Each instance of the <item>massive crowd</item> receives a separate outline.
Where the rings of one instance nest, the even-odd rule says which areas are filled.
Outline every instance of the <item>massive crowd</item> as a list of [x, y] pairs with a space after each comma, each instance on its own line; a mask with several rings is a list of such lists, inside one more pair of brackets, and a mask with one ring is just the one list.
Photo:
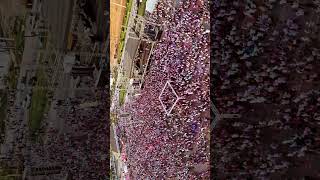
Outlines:
[[317, 33], [319, 29], [319, 1], [282, 1], [213, 1], [211, 18], [213, 39], [212, 62], [213, 71], [211, 81], [214, 87], [210, 97], [220, 113], [236, 113], [242, 116], [238, 119], [222, 119], [212, 131], [212, 156], [214, 161], [212, 173], [216, 179], [242, 178], [260, 178], [285, 179], [320, 178], [318, 162], [319, 158], [319, 110], [320, 106], [319, 79], [319, 48], [318, 43], [319, 39]]
[[[59, 180], [64, 179], [65, 174], [69, 174], [69, 179], [83, 180], [96, 179], [108, 179], [109, 161], [109, 128], [108, 124], [109, 120], [108, 107], [109, 107], [108, 90], [101, 88], [95, 88], [95, 79], [91, 77], [82, 77], [80, 85], [82, 89], [92, 87], [92, 90], [74, 90], [76, 95], [72, 98], [48, 97], [50, 106], [55, 106], [51, 110], [47, 109], [50, 113], [45, 112], [41, 122], [41, 132], [36, 140], [31, 142], [29, 126], [28, 122], [30, 122], [29, 109], [22, 109], [22, 104], [18, 104], [14, 102], [17, 98], [17, 90], [8, 90], [8, 117], [6, 120], [6, 144], [1, 144], [1, 163], [1, 169], [4, 165], [2, 160], [4, 160], [6, 166], [14, 168], [16, 167], [29, 169], [44, 168], [57, 166], [62, 168], [62, 172], [56, 175], [51, 174], [45, 179]], [[83, 52], [88, 45], [88, 39], [85, 35], [89, 35], [91, 39], [92, 44], [103, 39], [89, 32], [96, 30], [95, 23], [89, 22], [88, 17], [85, 15], [89, 12], [94, 18], [96, 14], [94, 9], [87, 9], [88, 3], [81, 1], [79, 9], [82, 22], [86, 20], [84, 29], [80, 20], [76, 25], [74, 31], [81, 31], [82, 38], [80, 42], [73, 43], [76, 47], [80, 44]], [[88, 107], [83, 107], [79, 104], [98, 102], [98, 106]], [[48, 114], [51, 114], [52, 110], [58, 115], [53, 118], [48, 118]], [[36, 179], [39, 177], [29, 177], [29, 179]], [[83, 29], [87, 32], [83, 36]], [[47, 72], [51, 77], [52, 73]], [[38, 104], [39, 101], [32, 101]], [[27, 172], [33, 174], [37, 172]], [[86, 46], [82, 44], [85, 41]], [[54, 94], [60, 94], [55, 92]]]
[[[7, 140], [8, 145], [12, 142], [12, 147], [8, 149], [2, 149], [2, 155], [8, 155], [7, 166], [13, 167], [22, 165], [16, 161], [23, 160], [16, 156], [16, 153], [22, 153], [25, 167], [40, 168], [52, 167], [57, 166], [63, 169], [58, 175], [51, 174], [49, 179], [63, 179], [67, 173], [71, 179], [107, 179], [109, 175], [108, 173], [109, 165], [109, 145], [108, 106], [109, 108], [107, 89], [92, 89], [85, 92], [82, 90], [76, 92], [74, 97], [69, 99], [71, 102], [63, 101], [56, 109], [58, 115], [54, 122], [48, 122], [49, 119], [45, 118], [43, 121], [45, 133], [40, 135], [36, 141], [31, 142], [28, 133], [26, 124], [17, 120], [24, 115], [19, 113], [19, 109], [13, 105], [14, 92], [10, 91], [8, 103], [9, 102], [10, 107], [9, 111], [10, 123], [7, 123], [7, 128], [12, 130], [13, 139], [11, 141]], [[94, 87], [94, 81], [88, 77], [83, 77], [81, 87], [85, 86]], [[98, 106], [88, 107], [81, 107], [80, 104], [88, 102], [95, 102], [99, 102]], [[52, 125], [52, 123], [60, 123], [60, 125]], [[37, 172], [28, 172], [32, 174]], [[42, 172], [46, 174], [51, 172]]]
[[7, 103], [6, 114], [7, 118], [5, 120], [4, 138], [2, 143], [1, 141], [1, 152], [2, 158], [3, 156], [5, 160], [3, 163], [9, 166], [16, 166], [16, 162], [17, 154], [22, 152], [21, 151], [26, 143], [26, 139], [24, 135], [25, 134], [27, 125], [25, 121], [21, 121], [19, 118], [23, 117], [24, 115], [21, 111], [20, 112], [21, 108], [20, 106], [16, 106], [14, 105], [16, 92], [13, 90], [8, 88], [5, 90], [7, 94]]
[[[75, 97], [70, 99], [74, 105], [73, 110], [66, 113], [65, 114], [61, 112], [58, 114], [63, 114], [61, 118], [65, 118], [65, 123], [63, 131], [59, 134], [58, 130], [52, 128], [47, 133], [47, 140], [43, 147], [39, 146], [45, 150], [44, 157], [54, 162], [63, 168], [63, 174], [67, 173], [74, 179], [105, 179], [109, 176], [108, 172], [109, 166], [108, 167], [109, 151], [109, 139], [108, 131], [109, 133], [107, 106], [108, 108], [107, 99], [108, 95], [106, 89], [97, 89], [97, 90], [85, 93], [77, 93]], [[80, 108], [79, 104], [86, 102], [93, 102], [98, 101], [99, 105], [94, 107]], [[87, 83], [93, 83], [93, 81], [87, 81]], [[70, 106], [66, 106], [66, 109], [71, 108]]]
[[[124, 129], [126, 136], [125, 143], [127, 150], [127, 160], [129, 172], [132, 179], [209, 179], [209, 135], [210, 113], [209, 94], [209, 35], [203, 25], [209, 21], [209, 11], [206, 2], [199, 0], [197, 1], [159, 1], [154, 12], [153, 12], [150, 19], [156, 19], [164, 28], [164, 34], [161, 40], [158, 42], [151, 58], [150, 71], [145, 78], [145, 83], [140, 96], [135, 97], [132, 101], [125, 105], [125, 110], [131, 114], [131, 119], [126, 118], [120, 119], [119, 123], [120, 129]], [[159, 97], [162, 90], [168, 80], [180, 99], [168, 116], [160, 103]], [[167, 86], [160, 98], [167, 110], [171, 108], [176, 98], [171, 89]]]

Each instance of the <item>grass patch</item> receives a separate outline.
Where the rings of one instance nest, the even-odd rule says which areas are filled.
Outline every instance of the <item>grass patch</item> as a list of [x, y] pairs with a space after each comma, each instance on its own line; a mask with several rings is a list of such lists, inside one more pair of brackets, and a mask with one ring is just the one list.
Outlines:
[[117, 119], [117, 115], [116, 114], [111, 112], [110, 115], [111, 123], [117, 124], [118, 120]]
[[14, 65], [11, 61], [10, 64], [9, 70], [8, 74], [8, 77], [6, 79], [8, 80], [6, 80], [8, 84], [10, 89], [16, 89], [19, 76], [19, 71], [20, 71], [18, 67], [14, 67]]
[[127, 26], [128, 25], [129, 17], [131, 10], [133, 2], [133, 0], [127, 0], [126, 7], [126, 16], [124, 18], [124, 25]]
[[[38, 135], [41, 135], [41, 126], [45, 113], [49, 112], [50, 106], [50, 101], [49, 94], [54, 92], [52, 90], [40, 88], [41, 87], [48, 87], [49, 83], [52, 74], [44, 69], [42, 68], [38, 68], [36, 73], [37, 81], [35, 86], [33, 87], [32, 92], [31, 103], [29, 111], [29, 124], [30, 132], [32, 140], [37, 141], [41, 141], [41, 137]], [[53, 63], [55, 56], [56, 55], [50, 55], [49, 57], [45, 58], [45, 54], [41, 53], [39, 59], [39, 64], [44, 64], [45, 62], [49, 63]], [[44, 39], [45, 43], [48, 43], [47, 39]]]
[[17, 170], [12, 168], [1, 167], [0, 172], [0, 180], [6, 180], [13, 179], [15, 178], [11, 176], [17, 173]]
[[121, 107], [124, 103], [126, 95], [127, 90], [126, 90], [122, 88], [121, 89], [119, 92], [119, 103]]
[[125, 14], [123, 21], [123, 25], [125, 27], [123, 27], [120, 35], [120, 39], [119, 43], [117, 56], [118, 60], [118, 64], [120, 63], [121, 59], [121, 55], [123, 51], [124, 43], [126, 35], [127, 27], [129, 20], [129, 18], [132, 6], [133, 0], [127, 0], [126, 7], [126, 16]]
[[8, 175], [6, 176], [0, 176], [0, 180], [15, 180], [19, 178], [21, 176], [19, 175]]
[[30, 109], [29, 120], [29, 125], [31, 133], [32, 136], [36, 136], [40, 129], [42, 120], [44, 116], [44, 113], [46, 109], [48, 99], [46, 95], [48, 95], [47, 94], [46, 90], [38, 89], [34, 89], [32, 95], [32, 100]]
[[120, 64], [121, 60], [121, 56], [123, 51], [124, 41], [124, 39], [119, 41], [119, 45], [118, 48], [119, 48], [117, 56], [118, 58], [117, 63]]
[[0, 142], [2, 142], [3, 141], [2, 136], [4, 133], [5, 135], [5, 121], [7, 117], [7, 109], [8, 95], [6, 91], [1, 91], [0, 94], [0, 99], [1, 97], [0, 102], [0, 131], [1, 135], [0, 138]]
[[13, 34], [15, 45], [15, 52], [16, 58], [18, 62], [18, 64], [20, 63], [22, 58], [24, 48], [25, 36], [24, 38], [25, 30], [24, 26], [25, 24], [25, 18], [27, 17], [17, 17], [14, 22]]
[[144, 16], [145, 14], [147, 0], [141, 0], [143, 1], [139, 4], [138, 11], [138, 15]]
[[34, 87], [33, 88], [31, 100], [31, 105], [29, 111], [29, 127], [31, 132], [31, 136], [33, 140], [37, 139], [37, 135], [39, 132], [41, 125], [42, 119], [44, 118], [44, 114], [48, 108], [48, 96], [47, 98], [48, 90], [46, 89], [41, 89], [36, 87], [39, 86], [46, 86], [47, 82], [46, 75], [43, 69], [38, 69], [38, 70], [36, 75], [38, 79], [36, 86]]
[[115, 90], [115, 88], [118, 76], [118, 72], [116, 71], [118, 71], [116, 67], [113, 69], [113, 73], [114, 77], [113, 82], [110, 89], [111, 89], [111, 96], [110, 97], [112, 98], [114, 94]]

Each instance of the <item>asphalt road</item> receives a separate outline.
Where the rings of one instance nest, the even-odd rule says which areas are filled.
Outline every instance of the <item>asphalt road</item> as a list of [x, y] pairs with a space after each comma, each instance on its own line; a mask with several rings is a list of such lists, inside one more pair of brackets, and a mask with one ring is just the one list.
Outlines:
[[128, 39], [126, 45], [125, 50], [125, 54], [124, 58], [122, 62], [123, 68], [126, 75], [128, 77], [130, 76], [131, 68], [133, 65], [133, 60], [134, 56], [139, 44], [139, 40], [137, 39], [130, 39], [132, 38]]
[[[32, 71], [32, 66], [27, 65], [32, 65], [35, 61], [37, 57], [36, 51], [39, 47], [39, 42], [37, 37], [31, 37], [25, 39], [25, 48], [23, 53], [22, 60], [20, 68], [20, 73], [18, 81], [17, 88], [18, 89], [16, 93], [15, 106], [16, 107], [10, 107], [14, 112], [14, 108], [22, 106], [20, 105], [23, 101], [25, 96], [28, 91], [29, 87], [25, 87], [21, 81], [22, 77], [25, 76], [27, 71]], [[6, 137], [4, 146], [8, 147], [8, 151], [13, 150], [13, 145], [18, 137], [22, 137], [22, 138], [26, 137], [26, 127], [28, 114], [26, 113], [26, 109], [22, 108], [18, 108], [16, 113], [14, 113], [12, 117], [9, 118], [7, 123], [8, 127], [6, 130]], [[31, 24], [27, 23], [31, 20], [31, 17], [27, 17], [25, 29], [25, 35], [28, 35], [32, 31]]]
[[42, 6], [41, 13], [46, 21], [50, 28], [50, 34], [52, 37], [51, 39], [55, 45], [57, 49], [62, 49], [66, 47], [68, 38], [69, 29], [71, 25], [72, 11], [74, 4], [75, 0], [42, 0], [43, 2]]
[[[126, 73], [129, 68], [130, 67], [131, 67], [129, 63], [131, 62], [125, 59], [128, 59], [127, 54], [129, 53], [125, 53], [127, 48], [127, 44], [129, 37], [128, 33], [126, 33], [126, 35], [124, 43], [124, 53], [122, 53], [120, 65], [119, 69], [123, 69]], [[122, 79], [119, 77], [123, 76], [120, 74], [122, 74], [121, 70], [118, 70], [118, 77], [116, 83], [115, 93], [113, 97], [111, 107], [111, 111], [113, 111], [115, 106], [117, 107], [118, 105], [115, 104], [115, 102], [119, 102], [117, 100], [119, 96], [118, 95], [119, 90], [118, 88], [120, 81], [119, 79]], [[137, 4], [135, 0], [133, 0], [132, 5], [132, 7], [130, 15], [128, 22], [128, 27], [131, 27], [133, 22], [133, 17], [136, 16]], [[130, 46], [132, 49], [131, 45]]]
[[[67, 14], [71, 15], [72, 11], [70, 10], [72, 1], [68, 1], [60, 0], [54, 2], [52, 1], [45, 0], [42, 6], [42, 12], [48, 12], [48, 14], [45, 14], [45, 18], [48, 18], [48, 21], [53, 28], [50, 30], [54, 33], [50, 33], [50, 37], [51, 35], [55, 41], [57, 48], [62, 48], [64, 44], [66, 37], [66, 33], [68, 29], [68, 25]], [[40, 45], [38, 37], [34, 36], [25, 38], [25, 48], [23, 53], [18, 82], [17, 87], [18, 90], [15, 101], [15, 106], [19, 107], [22, 102], [23, 102], [26, 95], [32, 87], [28, 87], [21, 83], [21, 79], [29, 72], [27, 78], [27, 83], [32, 74], [29, 74], [35, 71], [37, 58]], [[28, 113], [27, 109], [21, 108], [11, 119], [10, 117], [8, 124], [16, 124], [15, 128], [7, 131], [6, 139], [6, 143], [11, 145], [13, 140], [20, 136], [27, 138], [27, 132], [24, 130], [28, 129], [23, 127], [28, 123]], [[26, 20], [25, 31], [25, 36], [30, 36], [31, 32], [34, 31], [31, 26], [33, 26], [29, 23], [33, 17], [28, 16]], [[67, 78], [66, 81], [62, 81], [63, 84], [68, 84]], [[64, 92], [60, 92], [61, 96], [64, 96]]]
[[103, 38], [103, 40], [107, 40], [106, 39], [109, 32], [109, 29], [107, 27], [106, 19], [109, 18], [108, 16], [104, 15], [104, 11], [106, 10], [108, 2], [104, 0], [96, 0], [96, 6], [97, 12], [96, 10], [97, 16], [96, 14], [97, 18], [97, 34]]

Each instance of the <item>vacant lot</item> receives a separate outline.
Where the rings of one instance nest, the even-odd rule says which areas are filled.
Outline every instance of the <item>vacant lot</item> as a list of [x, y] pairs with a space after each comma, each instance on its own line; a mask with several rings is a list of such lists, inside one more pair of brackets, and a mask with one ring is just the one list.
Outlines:
[[123, 7], [126, 7], [126, 0], [112, 0], [110, 3], [110, 35], [110, 56], [111, 66], [115, 65], [117, 61], [116, 60], [114, 57], [115, 53], [116, 53], [120, 38], [120, 34], [122, 29], [123, 20], [125, 15], [126, 9]]

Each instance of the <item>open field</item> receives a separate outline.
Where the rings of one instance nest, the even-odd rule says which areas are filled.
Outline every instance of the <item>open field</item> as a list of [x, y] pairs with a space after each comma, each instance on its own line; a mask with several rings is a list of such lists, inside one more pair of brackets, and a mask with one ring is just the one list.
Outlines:
[[121, 107], [124, 103], [126, 94], [126, 92], [128, 91], [124, 90], [120, 90], [119, 95], [119, 101]]
[[[29, 124], [31, 132], [32, 135], [40, 129], [42, 118], [43, 120], [43, 117], [48, 105], [48, 101], [47, 92], [49, 90], [43, 89], [37, 89], [36, 87], [34, 88], [33, 89], [32, 98], [29, 117]], [[37, 72], [38, 81], [37, 85], [40, 86], [45, 86], [47, 81], [45, 77], [45, 72], [41, 69]]]
[[130, 15], [133, 2], [132, 1], [134, 0], [128, 0], [127, 2], [126, 15], [125, 15], [123, 24], [124, 28], [122, 28], [120, 36], [120, 39], [118, 44], [117, 55], [117, 63], [119, 64], [121, 60], [121, 56], [123, 51], [125, 40], [127, 28], [126, 28], [128, 24], [129, 20], [129, 17]]
[[[44, 118], [44, 114], [48, 111], [49, 107], [49, 103], [48, 102], [49, 100], [47, 95], [49, 90], [47, 89], [40, 89], [36, 87], [39, 86], [47, 86], [49, 82], [49, 74], [44, 69], [40, 68], [38, 68], [36, 73], [37, 81], [36, 85], [33, 89], [32, 93], [31, 104], [29, 111], [29, 127], [31, 131], [31, 135], [35, 138], [36, 138], [35, 133], [39, 130], [40, 130], [42, 119]], [[45, 56], [40, 56], [39, 64], [43, 63], [44, 57]], [[49, 60], [54, 58], [52, 56]]]
[[16, 60], [18, 61], [18, 65], [21, 61], [22, 55], [23, 54], [24, 44], [24, 36], [25, 32], [24, 27], [25, 21], [25, 17], [17, 17], [15, 20], [14, 27], [13, 31], [14, 31], [12, 35], [14, 37], [15, 41], [15, 52]]
[[117, 68], [115, 68], [113, 69], [114, 79], [112, 85], [111, 83], [111, 87], [110, 90], [111, 88], [111, 93], [110, 97], [113, 97], [114, 93], [117, 80], [118, 76], [118, 72]]
[[13, 177], [12, 176], [17, 173], [17, 170], [15, 169], [5, 168], [1, 168], [3, 169], [0, 169], [0, 179], [3, 180], [13, 180], [17, 178]]
[[145, 13], [147, 0], [141, 0], [143, 1], [139, 4], [138, 11], [138, 15], [144, 16]]
[[126, 10], [123, 6], [127, 7], [126, 6], [126, 0], [112, 0], [114, 1], [110, 2], [110, 35], [110, 65], [112, 66], [116, 64], [116, 59], [114, 59], [114, 55], [115, 55], [117, 48], [118, 43], [119, 45], [120, 35], [122, 28], [123, 21], [125, 14]]

